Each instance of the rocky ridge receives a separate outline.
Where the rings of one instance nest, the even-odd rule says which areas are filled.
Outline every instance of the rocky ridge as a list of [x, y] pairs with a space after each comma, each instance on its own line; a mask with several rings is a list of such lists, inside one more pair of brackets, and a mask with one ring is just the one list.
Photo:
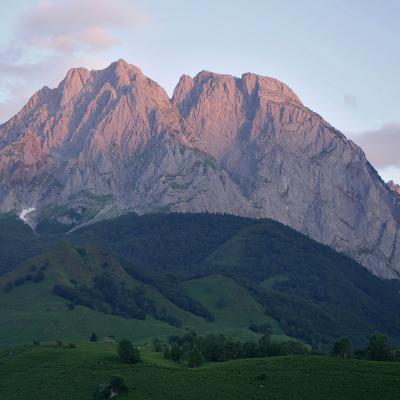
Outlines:
[[385, 184], [367, 160], [361, 149], [304, 105], [289, 87], [277, 80], [248, 73], [239, 78], [203, 71], [194, 77], [182, 76], [170, 100], [164, 89], [143, 74], [139, 68], [120, 60], [102, 71], [89, 71], [83, 68], [72, 69], [56, 89], [44, 88], [35, 94], [20, 112], [0, 127], [0, 212], [17, 211], [31, 207], [36, 208], [36, 219], [50, 218], [65, 223], [78, 225], [132, 211], [140, 213], [173, 211], [184, 212], [220, 212], [259, 218], [269, 217], [291, 226], [315, 239], [350, 255], [380, 277], [400, 278], [400, 199]]

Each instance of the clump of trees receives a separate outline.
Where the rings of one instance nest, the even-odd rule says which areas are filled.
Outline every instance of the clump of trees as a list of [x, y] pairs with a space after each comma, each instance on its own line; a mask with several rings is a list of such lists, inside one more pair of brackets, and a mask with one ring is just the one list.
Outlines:
[[353, 353], [352, 347], [352, 343], [348, 337], [341, 337], [341, 338], [337, 340], [334, 344], [332, 348], [331, 353], [332, 356], [336, 356], [338, 358], [342, 358], [346, 359], [351, 357]]
[[100, 312], [117, 315], [127, 318], [139, 319], [142, 320], [146, 319], [146, 315], [151, 315], [156, 319], [163, 321], [175, 327], [181, 327], [181, 321], [169, 314], [165, 308], [158, 309], [153, 300], [148, 297], [146, 291], [143, 287], [131, 288], [127, 288], [122, 282], [117, 282], [111, 273], [107, 271], [93, 278], [93, 287], [83, 286], [78, 286], [76, 282], [72, 286], [68, 285], [56, 284], [53, 289], [55, 294], [69, 301], [69, 308], [72, 309], [77, 305], [82, 305]]
[[[193, 331], [182, 336], [172, 336], [168, 338], [168, 343], [164, 348], [164, 357], [173, 361], [183, 363], [192, 368], [199, 367], [205, 362], [219, 362], [237, 359], [246, 358], [265, 357], [283, 355], [304, 355], [309, 354], [309, 349], [302, 343], [295, 341], [288, 341], [280, 343], [273, 341], [269, 335], [263, 335], [258, 342], [240, 342], [222, 335], [209, 335], [202, 337], [197, 336]], [[158, 341], [156, 346], [159, 347]]]
[[343, 359], [354, 357], [360, 359], [366, 359], [376, 361], [400, 361], [400, 351], [390, 344], [389, 339], [385, 334], [377, 333], [371, 336], [368, 344], [365, 348], [357, 349], [353, 355], [352, 344], [349, 338], [343, 337], [337, 340], [334, 344], [331, 351], [331, 355]]
[[[45, 280], [45, 276], [44, 272], [47, 267], [42, 266], [35, 274], [30, 273], [18, 278], [14, 281], [13, 282], [9, 282], [4, 286], [4, 290], [5, 292], [9, 292], [15, 287], [21, 286], [22, 285], [28, 282], [39, 283]], [[36, 271], [36, 266], [32, 266], [30, 269], [31, 273], [32, 272]]]
[[117, 350], [120, 361], [124, 363], [135, 364], [140, 363], [141, 359], [140, 354], [138, 348], [133, 345], [129, 340], [122, 340], [119, 344]]

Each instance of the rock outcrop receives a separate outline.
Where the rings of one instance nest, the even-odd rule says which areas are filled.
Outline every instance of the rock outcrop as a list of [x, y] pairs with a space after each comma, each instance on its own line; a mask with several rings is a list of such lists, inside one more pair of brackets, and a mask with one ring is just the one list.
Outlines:
[[400, 185], [397, 184], [392, 181], [394, 180], [389, 180], [391, 181], [387, 182], [387, 186], [390, 187], [388, 188], [397, 194], [400, 195]]
[[57, 88], [40, 90], [17, 115], [0, 127], [0, 211], [8, 211], [36, 207], [37, 218], [53, 218], [65, 223], [81, 224], [131, 211], [142, 213], [162, 211], [197, 212], [222, 212], [253, 217], [270, 217], [291, 226], [315, 239], [350, 255], [380, 277], [400, 278], [400, 199], [382, 180], [366, 159], [361, 149], [304, 105], [288, 86], [274, 79], [246, 73], [240, 78], [203, 71], [195, 77], [182, 76], [171, 99], [159, 85], [145, 76], [139, 69], [121, 60], [100, 71], [90, 71], [81, 68], [71, 70]]

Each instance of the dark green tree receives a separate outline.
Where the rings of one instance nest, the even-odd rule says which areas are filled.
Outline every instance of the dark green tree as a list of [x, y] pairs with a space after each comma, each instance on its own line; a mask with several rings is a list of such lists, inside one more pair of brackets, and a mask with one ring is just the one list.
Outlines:
[[187, 353], [187, 364], [189, 368], [196, 368], [201, 366], [204, 362], [204, 358], [202, 354], [198, 349], [197, 347], [194, 347], [192, 350]]
[[120, 359], [123, 363], [130, 363], [135, 364], [141, 362], [141, 359], [139, 351], [129, 340], [123, 340], [119, 343], [117, 351]]
[[388, 337], [386, 335], [378, 333], [371, 336], [369, 343], [366, 350], [367, 356], [369, 359], [379, 361], [387, 361], [393, 358], [393, 354], [394, 352], [392, 346], [390, 345]]
[[265, 334], [259, 339], [259, 347], [260, 355], [265, 357], [269, 355], [271, 348], [271, 340], [269, 335]]
[[97, 337], [96, 333], [92, 333], [91, 338], [90, 336], [90, 341], [92, 342], [96, 342], [98, 341], [98, 337]]
[[178, 345], [174, 344], [175, 345], [171, 346], [170, 353], [170, 358], [175, 362], [180, 360], [181, 356], [182, 356], [180, 347]]
[[352, 343], [348, 337], [342, 337], [336, 341], [333, 346], [331, 351], [331, 355], [336, 357], [338, 358], [342, 358], [346, 359], [351, 357], [353, 353], [352, 347]]

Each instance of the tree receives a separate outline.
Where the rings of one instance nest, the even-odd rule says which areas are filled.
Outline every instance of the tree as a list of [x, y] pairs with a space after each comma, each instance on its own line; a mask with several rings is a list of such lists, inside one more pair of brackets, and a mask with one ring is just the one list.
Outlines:
[[349, 338], [347, 337], [341, 337], [341, 338], [337, 340], [334, 344], [332, 348], [331, 353], [332, 356], [336, 356], [338, 358], [342, 358], [346, 359], [351, 357], [353, 352], [352, 349], [352, 344]]
[[192, 350], [187, 353], [187, 363], [189, 368], [196, 368], [201, 366], [204, 362], [204, 358], [202, 354], [198, 349], [197, 347], [194, 347]]
[[92, 342], [96, 342], [98, 341], [98, 337], [97, 337], [96, 333], [92, 333], [91, 338], [90, 336], [90, 341]]
[[119, 344], [117, 349], [120, 360], [124, 363], [130, 363], [135, 364], [140, 362], [141, 360], [139, 352], [139, 350], [135, 347], [133, 345], [129, 340], [122, 340]]
[[163, 347], [162, 343], [160, 339], [155, 338], [154, 340], [153, 338], [153, 345], [154, 351], [158, 352], [162, 352], [163, 351]]
[[390, 360], [393, 356], [393, 348], [390, 346], [388, 336], [381, 334], [375, 334], [371, 336], [371, 337], [368, 345], [366, 351], [368, 359], [379, 361], [385, 361]]
[[174, 361], [176, 362], [180, 359], [182, 354], [181, 353], [180, 347], [177, 345], [175, 344], [171, 346], [170, 354], [170, 358]]
[[300, 342], [292, 340], [290, 340], [280, 344], [279, 349], [279, 355], [308, 355], [310, 352], [307, 346]]
[[271, 340], [269, 335], [265, 334], [259, 339], [259, 346], [260, 354], [261, 356], [265, 356], [269, 355], [271, 346]]

